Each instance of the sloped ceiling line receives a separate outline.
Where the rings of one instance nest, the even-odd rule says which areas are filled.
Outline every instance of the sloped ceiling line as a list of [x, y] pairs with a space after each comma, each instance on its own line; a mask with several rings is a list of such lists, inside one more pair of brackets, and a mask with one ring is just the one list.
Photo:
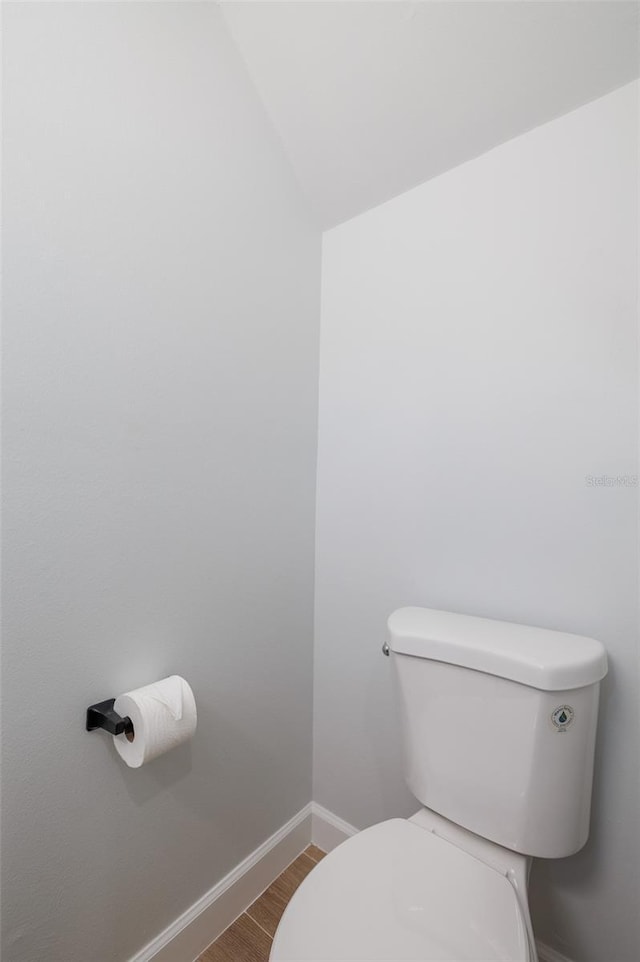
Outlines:
[[635, 79], [640, 73], [639, 34], [639, 2], [560, 1], [412, 2], [405, 0], [386, 2], [225, 2], [220, 5], [235, 41], [322, 228], [334, 226], [492, 148]]

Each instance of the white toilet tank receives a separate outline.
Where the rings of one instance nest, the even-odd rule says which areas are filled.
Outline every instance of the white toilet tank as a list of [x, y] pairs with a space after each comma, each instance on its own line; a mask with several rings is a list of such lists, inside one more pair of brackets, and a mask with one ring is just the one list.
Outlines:
[[551, 858], [574, 854], [588, 838], [594, 752], [600, 680], [607, 674], [606, 649], [596, 640], [570, 634], [422, 608], [402, 608], [389, 617], [390, 649], [397, 685], [404, 739], [407, 783], [420, 803], [480, 836], [523, 854]]

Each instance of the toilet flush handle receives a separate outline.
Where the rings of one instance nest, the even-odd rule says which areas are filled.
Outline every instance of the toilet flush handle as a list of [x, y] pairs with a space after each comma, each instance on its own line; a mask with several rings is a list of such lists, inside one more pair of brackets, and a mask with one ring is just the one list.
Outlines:
[[385, 656], [389, 656], [390, 652], [390, 650], [389, 646], [387, 642], [385, 642], [382, 647], [382, 652]]

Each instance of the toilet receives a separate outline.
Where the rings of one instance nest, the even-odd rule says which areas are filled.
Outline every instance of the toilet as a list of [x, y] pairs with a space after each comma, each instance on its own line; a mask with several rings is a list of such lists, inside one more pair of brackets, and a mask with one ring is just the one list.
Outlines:
[[594, 751], [600, 682], [607, 672], [606, 651], [598, 641], [576, 635], [412, 606], [395, 611], [388, 620], [389, 640], [382, 650], [389, 654], [400, 712], [407, 784], [422, 807], [411, 819], [393, 818], [360, 832], [331, 851], [304, 880], [286, 908], [273, 942], [270, 962], [530, 962], [538, 962], [528, 903], [528, 877], [532, 857], [559, 858], [578, 852], [588, 838]]

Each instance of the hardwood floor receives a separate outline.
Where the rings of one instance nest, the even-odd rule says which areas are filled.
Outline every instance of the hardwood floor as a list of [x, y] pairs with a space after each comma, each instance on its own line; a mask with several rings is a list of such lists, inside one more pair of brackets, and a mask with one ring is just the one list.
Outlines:
[[298, 886], [325, 854], [316, 846], [310, 845], [228, 929], [199, 957], [198, 962], [268, 962], [273, 937], [285, 908]]

